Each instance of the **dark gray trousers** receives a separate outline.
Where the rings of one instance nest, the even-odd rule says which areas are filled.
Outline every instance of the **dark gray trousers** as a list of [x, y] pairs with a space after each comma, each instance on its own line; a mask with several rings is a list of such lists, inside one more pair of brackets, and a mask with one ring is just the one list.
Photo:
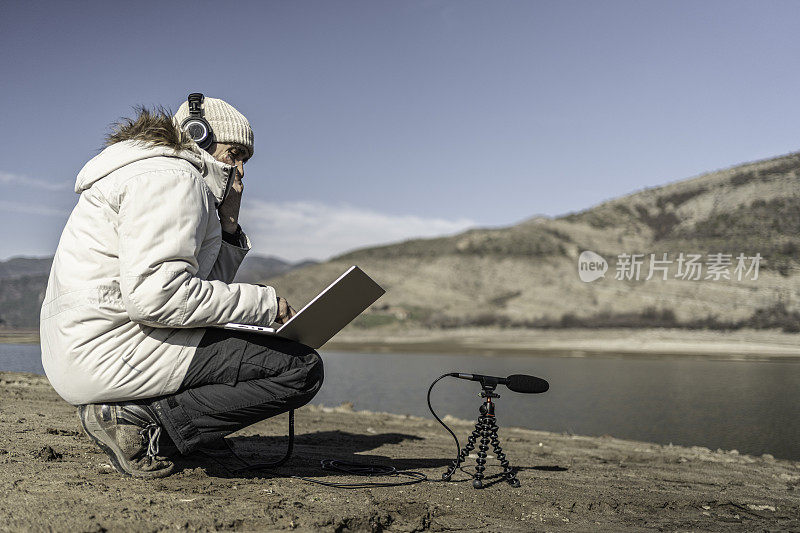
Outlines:
[[322, 360], [316, 351], [300, 343], [272, 336], [207, 327], [179, 390], [174, 394], [154, 399], [150, 404], [168, 435], [181, 453], [187, 453], [259, 421], [299, 407], [309, 402], [321, 388], [324, 376]]

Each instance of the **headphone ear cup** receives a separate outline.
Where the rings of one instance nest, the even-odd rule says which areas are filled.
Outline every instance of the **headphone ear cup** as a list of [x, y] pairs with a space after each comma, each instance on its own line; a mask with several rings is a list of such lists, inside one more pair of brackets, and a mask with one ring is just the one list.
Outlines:
[[200, 117], [189, 117], [182, 123], [181, 127], [198, 145], [202, 150], [207, 148], [213, 143], [213, 132], [210, 126], [206, 120]]

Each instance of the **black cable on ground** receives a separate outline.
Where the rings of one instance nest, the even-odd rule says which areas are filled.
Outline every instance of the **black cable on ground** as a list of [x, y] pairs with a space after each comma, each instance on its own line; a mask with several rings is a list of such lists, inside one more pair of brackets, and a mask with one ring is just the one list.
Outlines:
[[[336, 488], [349, 489], [377, 487], [384, 487], [401, 486], [415, 484], [427, 480], [427, 476], [422, 472], [397, 470], [395, 467], [362, 463], [342, 461], [334, 459], [324, 459], [319, 463], [322, 470], [338, 472], [346, 475], [359, 476], [380, 476], [409, 477], [408, 481], [380, 482], [367, 482], [343, 483], [323, 481], [307, 477], [269, 472], [267, 476], [299, 479], [313, 483]], [[225, 441], [230, 452], [238, 460], [247, 465], [232, 471], [236, 473], [246, 471], [265, 470], [274, 468], [281, 465], [287, 461], [292, 453], [294, 440], [294, 410], [289, 410], [289, 426], [287, 450], [283, 458], [277, 461], [256, 463], [249, 463], [240, 457], [232, 448], [229, 441]]]
[[461, 448], [457, 437], [453, 431], [437, 416], [432, 407], [430, 398], [431, 396], [431, 392], [436, 383], [442, 379], [449, 376], [454, 375], [451, 373], [446, 373], [437, 378], [430, 386], [427, 393], [427, 403], [430, 411], [434, 418], [450, 433], [453, 438], [455, 442], [456, 448], [456, 461], [459, 456]]
[[[337, 488], [348, 489], [402, 486], [414, 484], [424, 481], [430, 481], [424, 473], [415, 471], [403, 470], [397, 470], [395, 467], [365, 463], [342, 461], [334, 459], [323, 459], [320, 463], [321, 470], [336, 472], [346, 475], [371, 477], [378, 476], [407, 477], [407, 481], [379, 482], [358, 482], [350, 483], [322, 481], [317, 479], [295, 475], [281, 474], [272, 472], [266, 473], [270, 477], [277, 477], [298, 479], [317, 484]], [[229, 442], [225, 441], [231, 454], [246, 466], [232, 470], [233, 473], [272, 469], [283, 464], [290, 458], [294, 443], [294, 410], [289, 410], [289, 425], [287, 451], [281, 459], [271, 462], [249, 463], [243, 459], [234, 451]], [[436, 383], [442, 379], [452, 374], [448, 373], [437, 378], [430, 386], [427, 393], [427, 404], [432, 415], [450, 434], [454, 439], [456, 447], [456, 458], [460, 452], [460, 444], [455, 434], [434, 412], [430, 399], [432, 390]]]

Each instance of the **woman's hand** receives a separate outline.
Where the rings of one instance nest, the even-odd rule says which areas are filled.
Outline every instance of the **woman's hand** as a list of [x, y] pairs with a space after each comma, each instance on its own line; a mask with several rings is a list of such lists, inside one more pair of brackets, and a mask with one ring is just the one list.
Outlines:
[[284, 324], [296, 314], [295, 310], [290, 306], [285, 298], [278, 296], [277, 299], [278, 307], [278, 311], [276, 315], [275, 322], [279, 324]]
[[235, 233], [238, 227], [238, 219], [242, 195], [244, 187], [238, 167], [234, 173], [234, 180], [225, 198], [218, 208], [218, 212], [223, 230], [227, 233]]
[[223, 230], [227, 233], [235, 233], [238, 226], [238, 219], [243, 189], [244, 165], [249, 158], [248, 151], [245, 147], [237, 144], [220, 143], [214, 142], [207, 150], [216, 160], [235, 167], [233, 181], [223, 202], [217, 208]]

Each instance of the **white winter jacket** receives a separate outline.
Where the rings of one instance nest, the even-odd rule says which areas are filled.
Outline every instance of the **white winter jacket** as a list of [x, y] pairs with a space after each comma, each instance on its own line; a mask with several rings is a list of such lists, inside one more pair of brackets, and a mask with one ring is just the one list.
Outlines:
[[64, 399], [74, 405], [160, 396], [177, 391], [206, 326], [235, 322], [267, 326], [273, 322], [277, 308], [274, 288], [231, 282], [251, 243], [244, 235], [241, 248], [223, 241], [216, 208], [225, 196], [234, 169], [195, 147], [177, 152], [170, 148], [128, 140], [109, 146], [86, 164], [77, 177], [75, 191], [81, 195], [67, 222], [56, 251], [41, 312], [40, 330], [43, 367], [53, 387]]

